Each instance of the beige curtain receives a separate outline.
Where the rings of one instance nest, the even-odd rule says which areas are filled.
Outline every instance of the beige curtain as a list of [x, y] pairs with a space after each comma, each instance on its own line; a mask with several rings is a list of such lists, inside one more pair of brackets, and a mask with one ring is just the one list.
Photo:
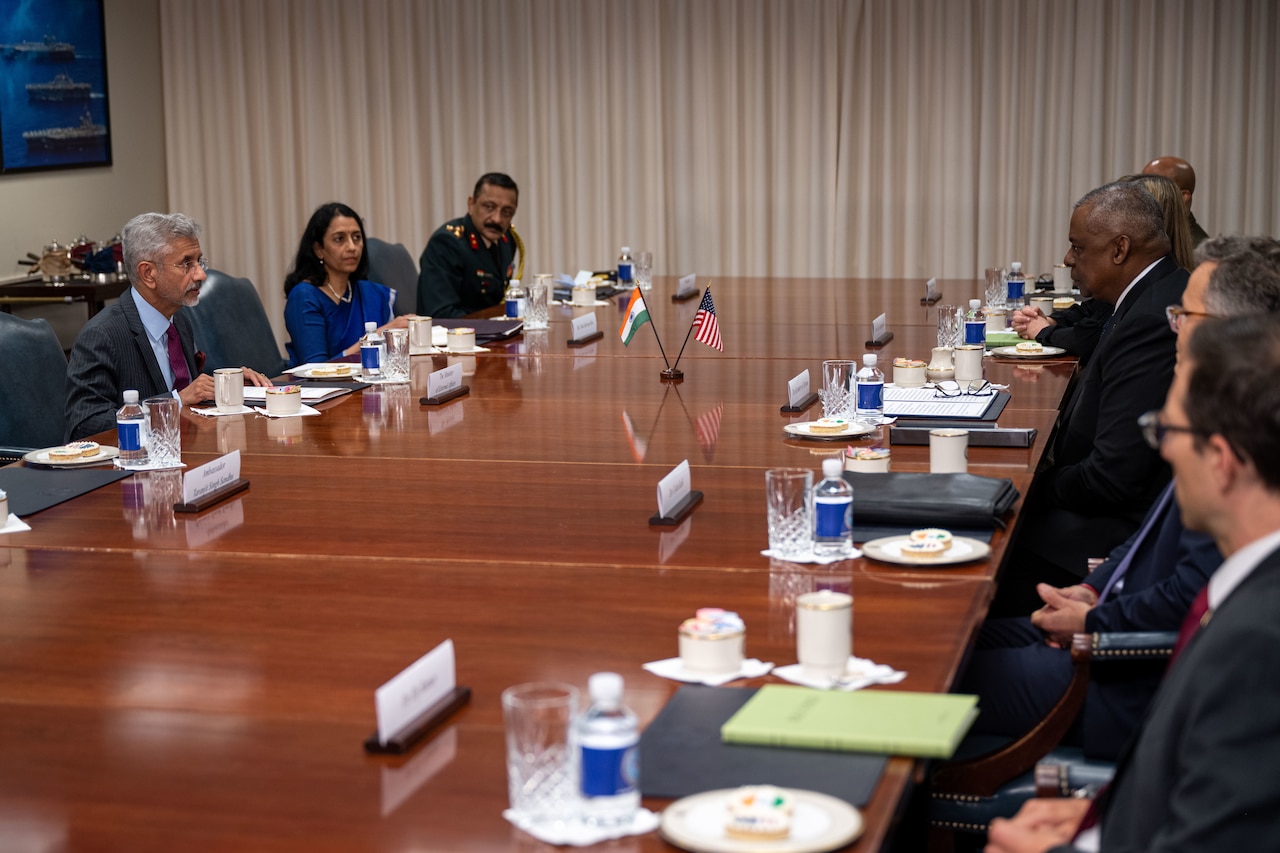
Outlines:
[[487, 170], [508, 171], [522, 186], [517, 225], [526, 239], [531, 272], [607, 267], [622, 244], [652, 249], [659, 274], [828, 276], [975, 277], [987, 265], [1021, 259], [1031, 272], [1046, 271], [1061, 258], [1071, 203], [1087, 190], [1165, 153], [1185, 156], [1200, 174], [1193, 212], [1209, 232], [1279, 233], [1280, 5], [1270, 0], [487, 0], [161, 0], [169, 202], [206, 225], [206, 250], [220, 268], [254, 279], [282, 335], [280, 284], [310, 210], [326, 200], [341, 199], [363, 213], [369, 234], [405, 244], [415, 257], [438, 224], [462, 213], [474, 179]]

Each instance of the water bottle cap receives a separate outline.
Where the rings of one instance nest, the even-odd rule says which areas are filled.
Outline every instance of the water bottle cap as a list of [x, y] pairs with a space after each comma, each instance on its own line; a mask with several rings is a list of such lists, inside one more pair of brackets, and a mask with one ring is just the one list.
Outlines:
[[521, 283], [520, 278], [514, 278], [510, 280], [510, 285], [513, 287], [519, 287]]
[[1011, 268], [1013, 272], [1020, 272], [1022, 268], [1022, 263], [1019, 261], [1013, 261], [1011, 264]]
[[629, 246], [623, 246], [621, 249], [621, 254], [626, 255], [630, 254], [631, 250]]
[[621, 703], [624, 683], [623, 679], [619, 674], [611, 672], [600, 672], [590, 676], [588, 683], [589, 698], [594, 702], [616, 705]]
[[841, 459], [837, 458], [827, 458], [823, 460], [822, 467], [823, 477], [831, 479], [841, 478], [843, 469], [843, 463]]
[[874, 353], [864, 354], [864, 367], [876, 367], [878, 363], [878, 356]]
[[123, 394], [123, 399], [124, 403], [137, 403], [139, 400], [139, 392], [136, 390], [129, 389], [131, 390], [125, 390]]
[[371, 333], [376, 331], [377, 325], [376, 321], [368, 321], [364, 323], [366, 333]]
[[971, 309], [977, 309], [981, 307], [981, 300], [977, 298], [969, 299], [969, 304]]

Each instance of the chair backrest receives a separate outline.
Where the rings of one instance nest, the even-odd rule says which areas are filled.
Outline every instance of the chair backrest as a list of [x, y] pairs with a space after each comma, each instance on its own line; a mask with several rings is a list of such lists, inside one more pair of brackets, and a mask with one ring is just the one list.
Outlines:
[[67, 360], [52, 328], [46, 319], [26, 320], [0, 312], [0, 444], [31, 449], [61, 444], [66, 430], [65, 416]]
[[403, 244], [394, 244], [368, 236], [365, 243], [369, 259], [368, 279], [396, 290], [395, 315], [415, 314], [416, 308], [419, 270], [412, 256]]
[[210, 372], [221, 367], [250, 367], [270, 377], [279, 375], [287, 364], [280, 351], [268, 318], [256, 289], [247, 278], [237, 278], [210, 268], [197, 305], [191, 308], [184, 308], [193, 323], [196, 346], [207, 355], [203, 371]]

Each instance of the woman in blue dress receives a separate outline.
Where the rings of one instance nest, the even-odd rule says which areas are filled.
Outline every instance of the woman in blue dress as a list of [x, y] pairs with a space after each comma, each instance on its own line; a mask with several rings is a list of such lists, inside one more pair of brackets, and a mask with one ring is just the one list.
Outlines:
[[318, 208], [311, 216], [300, 242], [293, 268], [287, 275], [284, 286], [286, 295], [285, 324], [291, 340], [286, 344], [292, 366], [313, 362], [322, 362], [358, 353], [360, 338], [368, 321], [376, 322], [379, 330], [407, 327], [407, 319], [394, 317], [395, 290], [367, 280], [368, 260], [365, 252], [363, 222], [354, 210], [342, 203], [330, 202]]

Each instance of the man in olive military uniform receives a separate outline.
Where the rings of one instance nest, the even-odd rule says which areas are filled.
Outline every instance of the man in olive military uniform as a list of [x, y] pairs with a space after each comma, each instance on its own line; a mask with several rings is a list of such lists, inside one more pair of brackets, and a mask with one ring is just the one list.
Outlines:
[[516, 183], [505, 173], [487, 173], [477, 181], [472, 196], [467, 199], [468, 214], [443, 224], [431, 237], [420, 258], [417, 313], [440, 318], [459, 317], [497, 305], [503, 300], [512, 270], [516, 246], [510, 227], [517, 208], [518, 190]]

